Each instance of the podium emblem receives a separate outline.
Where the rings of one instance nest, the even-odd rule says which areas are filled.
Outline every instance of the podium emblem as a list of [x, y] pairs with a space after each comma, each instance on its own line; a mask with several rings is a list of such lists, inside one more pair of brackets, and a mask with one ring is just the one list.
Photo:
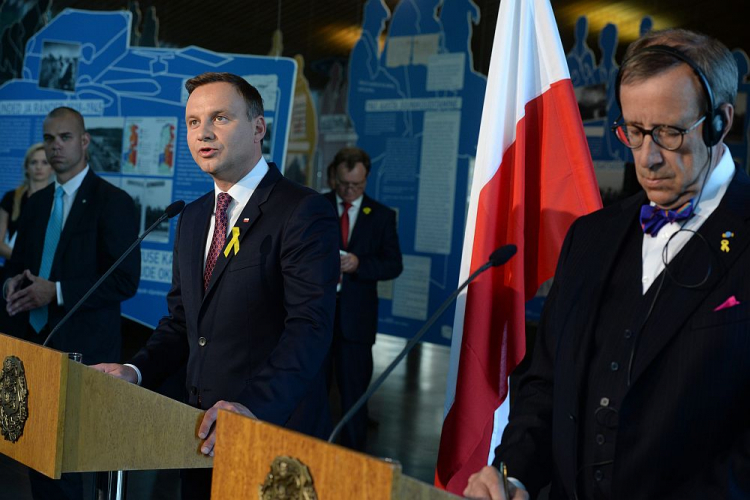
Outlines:
[[25, 423], [28, 418], [28, 390], [23, 363], [18, 357], [8, 356], [4, 359], [0, 376], [0, 429], [5, 439], [14, 443], [22, 436]]
[[286, 456], [278, 456], [273, 461], [269, 472], [264, 483], [259, 488], [259, 500], [317, 500], [317, 495], [313, 485], [313, 480], [308, 468], [304, 463], [294, 458]]

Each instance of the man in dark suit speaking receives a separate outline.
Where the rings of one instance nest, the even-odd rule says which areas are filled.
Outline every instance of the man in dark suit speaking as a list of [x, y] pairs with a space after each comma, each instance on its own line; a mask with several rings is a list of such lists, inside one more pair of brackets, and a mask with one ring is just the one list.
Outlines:
[[[153, 388], [186, 362], [189, 405], [208, 410], [197, 433], [204, 441], [201, 451], [212, 456], [215, 437], [214, 424], [219, 407], [322, 438], [331, 429], [325, 379], [322, 368], [330, 346], [339, 266], [337, 221], [334, 210], [321, 195], [285, 179], [275, 165], [266, 163], [260, 151], [266, 130], [261, 94], [241, 77], [226, 73], [205, 73], [187, 81], [189, 96], [186, 109], [187, 143], [198, 166], [214, 179], [214, 190], [185, 207], [178, 224], [174, 247], [172, 287], [167, 296], [168, 315], [162, 319], [145, 347], [126, 365], [103, 364], [97, 368], [129, 381]], [[182, 471], [182, 498], [209, 498], [211, 469]]]
[[[550, 499], [647, 499], [750, 498], [750, 229], [750, 177], [735, 165], [723, 141], [732, 125], [738, 78], [737, 64], [727, 47], [712, 38], [682, 29], [649, 33], [628, 48], [618, 76], [616, 92], [623, 116], [612, 126], [615, 136], [632, 151], [639, 181], [645, 192], [577, 220], [570, 229], [560, 255], [553, 286], [546, 303], [529, 371], [522, 377], [495, 460], [507, 465], [508, 474], [519, 481], [511, 493], [514, 499], [534, 497], [545, 484], [551, 483]], [[464, 495], [474, 498], [502, 498], [500, 476], [496, 467], [487, 467], [471, 477]]]
[[[344, 148], [337, 153], [329, 168], [334, 190], [325, 196], [336, 209], [340, 218], [341, 278], [338, 288], [335, 327], [331, 355], [343, 413], [347, 412], [367, 389], [373, 372], [372, 346], [375, 341], [378, 323], [378, 306], [377, 281], [397, 278], [402, 270], [402, 260], [397, 233], [395, 212], [364, 194], [371, 165], [369, 155], [359, 148]], [[342, 430], [341, 444], [359, 450], [364, 450], [367, 427], [367, 408], [365, 404]]]

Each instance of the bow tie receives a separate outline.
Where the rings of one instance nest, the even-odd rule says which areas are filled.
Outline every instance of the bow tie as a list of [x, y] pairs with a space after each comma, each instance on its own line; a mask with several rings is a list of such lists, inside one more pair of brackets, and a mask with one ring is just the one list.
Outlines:
[[693, 200], [691, 199], [680, 207], [674, 210], [665, 210], [649, 204], [641, 206], [640, 221], [644, 233], [652, 236], [656, 236], [660, 229], [668, 223], [686, 219], [692, 215], [693, 211]]

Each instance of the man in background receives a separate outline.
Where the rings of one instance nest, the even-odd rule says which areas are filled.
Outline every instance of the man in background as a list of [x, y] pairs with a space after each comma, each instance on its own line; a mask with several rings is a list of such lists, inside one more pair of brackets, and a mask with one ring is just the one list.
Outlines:
[[[341, 278], [337, 290], [336, 313], [331, 359], [341, 402], [342, 415], [346, 413], [366, 390], [371, 380], [373, 369], [372, 347], [375, 342], [378, 323], [378, 306], [377, 281], [395, 279], [403, 270], [396, 224], [396, 212], [366, 195], [365, 190], [371, 165], [369, 155], [359, 148], [344, 148], [337, 153], [328, 169], [334, 189], [324, 196], [338, 210], [340, 226]], [[367, 407], [365, 404], [342, 430], [341, 444], [360, 451], [364, 450], [367, 430]]]
[[[51, 111], [43, 122], [43, 137], [46, 156], [56, 175], [54, 183], [30, 197], [21, 216], [17, 238], [11, 258], [6, 267], [6, 275], [12, 278], [5, 281], [3, 290], [11, 320], [8, 333], [38, 344], [43, 343], [54, 327], [138, 237], [138, 219], [133, 201], [127, 193], [98, 177], [87, 164], [87, 153], [90, 140], [80, 113], [72, 108], [60, 107]], [[140, 276], [140, 251], [133, 251], [55, 334], [48, 345], [61, 351], [81, 353], [85, 364], [120, 361], [121, 344], [120, 303], [136, 294]], [[82, 483], [80, 474], [63, 475], [63, 481], [53, 481], [30, 470], [32, 491], [35, 498], [81, 499]]]

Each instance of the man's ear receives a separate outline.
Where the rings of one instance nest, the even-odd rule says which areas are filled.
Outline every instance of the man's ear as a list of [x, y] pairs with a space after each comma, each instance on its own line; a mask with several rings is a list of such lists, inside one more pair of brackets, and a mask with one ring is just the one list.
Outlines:
[[266, 125], [265, 120], [263, 116], [258, 116], [253, 120], [254, 122], [255, 131], [254, 136], [255, 142], [261, 142], [265, 136], [266, 132]]
[[734, 106], [728, 103], [724, 103], [718, 107], [718, 112], [722, 114], [724, 118], [724, 128], [721, 133], [721, 141], [723, 142], [726, 137], [732, 126], [734, 114]]

